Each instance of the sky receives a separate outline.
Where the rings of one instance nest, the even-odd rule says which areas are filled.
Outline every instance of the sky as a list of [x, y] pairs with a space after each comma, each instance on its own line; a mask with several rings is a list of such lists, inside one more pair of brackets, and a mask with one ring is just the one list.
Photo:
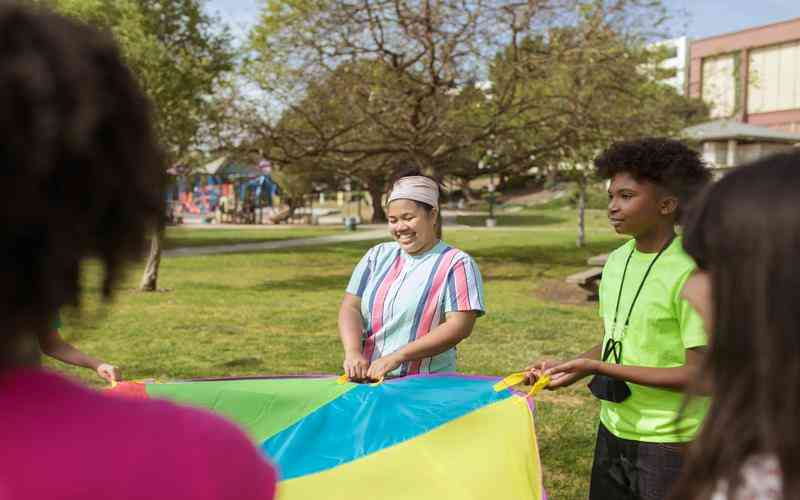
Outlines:
[[800, 1], [796, 0], [664, 0], [666, 5], [677, 12], [683, 11], [688, 15], [684, 18], [673, 22], [672, 29], [676, 36], [685, 35], [695, 39], [718, 35], [749, 28], [800, 17]]
[[[794, 18], [800, 17], [800, 0], [663, 0], [666, 5], [675, 12], [682, 15], [671, 24], [671, 32], [676, 36], [686, 35], [695, 39], [722, 34], [747, 28]], [[207, 7], [210, 12], [218, 15], [229, 24], [238, 38], [242, 39], [247, 31], [257, 20], [260, 6], [264, 4], [265, 0], [207, 0]]]

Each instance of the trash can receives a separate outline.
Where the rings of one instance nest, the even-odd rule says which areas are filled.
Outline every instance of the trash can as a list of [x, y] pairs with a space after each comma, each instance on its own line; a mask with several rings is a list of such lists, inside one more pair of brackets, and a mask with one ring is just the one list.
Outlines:
[[344, 222], [345, 229], [348, 231], [356, 231], [357, 227], [357, 219], [354, 217], [345, 217]]

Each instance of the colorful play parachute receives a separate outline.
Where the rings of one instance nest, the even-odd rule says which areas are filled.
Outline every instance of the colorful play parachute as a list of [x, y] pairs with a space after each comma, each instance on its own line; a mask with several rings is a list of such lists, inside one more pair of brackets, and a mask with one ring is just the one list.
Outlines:
[[122, 383], [112, 391], [149, 398], [162, 398], [211, 409], [239, 423], [280, 469], [279, 499], [283, 500], [332, 499], [387, 499], [439, 500], [446, 499], [539, 500], [545, 498], [533, 418], [532, 397], [514, 392], [497, 378], [438, 373], [393, 379], [374, 385], [349, 383], [323, 376], [210, 380], [173, 383]]

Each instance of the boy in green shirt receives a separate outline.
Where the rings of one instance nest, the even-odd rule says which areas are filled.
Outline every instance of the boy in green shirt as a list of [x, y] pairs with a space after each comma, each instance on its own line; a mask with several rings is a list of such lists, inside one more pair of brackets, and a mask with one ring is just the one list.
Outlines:
[[589, 494], [590, 500], [664, 499], [681, 471], [683, 445], [692, 440], [706, 414], [707, 402], [704, 398], [693, 402], [681, 413], [684, 397], [682, 390], [691, 384], [702, 361], [706, 337], [701, 319], [680, 295], [684, 284], [694, 269], [694, 262], [684, 252], [674, 229], [681, 209], [687, 199], [709, 181], [710, 174], [697, 154], [679, 141], [651, 138], [615, 144], [596, 159], [595, 164], [600, 177], [610, 180], [608, 217], [616, 232], [633, 236], [631, 240], [610, 254], [604, 269], [600, 290], [600, 310], [605, 332], [603, 341], [576, 359], [564, 363], [540, 362], [529, 367], [531, 380], [545, 374], [550, 376], [549, 390], [565, 387], [591, 374], [590, 391], [601, 400], [600, 420]]

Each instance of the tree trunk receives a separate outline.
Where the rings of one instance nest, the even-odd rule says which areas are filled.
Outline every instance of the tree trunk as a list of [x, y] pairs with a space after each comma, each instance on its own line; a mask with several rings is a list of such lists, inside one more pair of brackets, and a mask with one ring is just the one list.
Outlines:
[[151, 242], [150, 251], [145, 269], [140, 283], [139, 290], [145, 292], [149, 292], [156, 291], [162, 250], [162, 245], [163, 231], [157, 231], [152, 237]]
[[292, 219], [297, 208], [298, 208], [298, 204], [296, 201], [296, 197], [290, 197], [286, 196], [286, 201], [288, 209], [288, 214], [287, 218]]
[[466, 179], [460, 179], [460, 186], [464, 197], [466, 201], [472, 203], [480, 201], [480, 199], [472, 190], [469, 185], [470, 180]]
[[371, 202], [373, 213], [371, 222], [375, 224], [387, 223], [387, 218], [382, 203], [382, 198], [384, 193], [382, 186], [368, 185], [368, 191], [371, 198]]
[[558, 168], [557, 164], [553, 164], [555, 165], [550, 165], [547, 171], [545, 185], [545, 189], [552, 189], [556, 185], [558, 178]]
[[582, 248], [585, 243], [585, 218], [586, 196], [586, 185], [585, 181], [579, 181], [578, 184], [579, 191], [578, 208], [578, 236], [576, 244], [578, 248]]

